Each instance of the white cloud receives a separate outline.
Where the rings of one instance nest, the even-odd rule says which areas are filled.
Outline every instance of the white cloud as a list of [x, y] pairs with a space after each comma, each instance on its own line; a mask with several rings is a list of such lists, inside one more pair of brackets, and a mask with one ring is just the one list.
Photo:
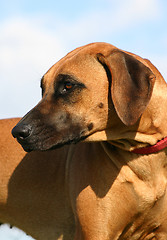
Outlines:
[[1, 118], [11, 116], [21, 116], [27, 111], [35, 104], [39, 101], [40, 97], [39, 81], [42, 76], [60, 57], [64, 55], [63, 47], [60, 41], [55, 36], [55, 35], [48, 32], [43, 29], [39, 25], [32, 21], [28, 21], [23, 18], [13, 18], [15, 19], [10, 19], [3, 23], [0, 27], [0, 80], [1, 84], [0, 93], [0, 100]]
[[66, 33], [70, 40], [78, 41], [82, 42], [87, 41], [92, 38], [97, 38], [104, 35], [111, 35], [116, 34], [122, 31], [124, 31], [138, 25], [143, 24], [147, 21], [147, 24], [151, 20], [157, 19], [160, 15], [160, 4], [158, 0], [125, 0], [127, 1], [117, 0], [111, 1], [108, 0], [109, 5], [104, 9], [98, 11], [90, 12], [84, 15], [79, 19], [72, 24], [68, 25], [67, 23], [64, 23], [64, 28]]
[[151, 57], [151, 61], [158, 69], [163, 76], [166, 82], [167, 82], [167, 70], [166, 72], [167, 66], [167, 55], [165, 56], [153, 56]]
[[23, 62], [26, 65], [25, 63], [33, 65], [36, 69], [41, 69], [46, 62], [46, 59], [50, 61], [54, 60], [55, 61], [61, 56], [63, 52], [63, 48], [59, 40], [55, 36], [48, 33], [41, 29], [32, 21], [28, 21], [22, 17], [17, 19], [11, 19], [6, 22], [1, 26], [0, 31], [1, 32], [0, 37], [0, 53], [1, 51], [0, 60], [0, 65], [3, 69], [7, 68], [10, 69], [14, 65], [18, 63], [22, 65]]
[[117, 7], [115, 13], [114, 15], [113, 13], [112, 20], [116, 19], [115, 20], [116, 22], [115, 27], [119, 30], [126, 28], [126, 29], [133, 26], [144, 23], [146, 21], [148, 21], [154, 19], [158, 17], [160, 13], [160, 5], [158, 1], [159, 0], [129, 0], [125, 1], [119, 0], [117, 2]]

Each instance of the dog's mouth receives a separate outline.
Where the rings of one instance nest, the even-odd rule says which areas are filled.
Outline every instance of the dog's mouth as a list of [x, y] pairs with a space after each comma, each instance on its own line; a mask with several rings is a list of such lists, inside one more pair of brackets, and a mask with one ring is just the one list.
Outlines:
[[21, 144], [22, 148], [27, 152], [36, 151], [44, 151], [57, 149], [62, 147], [65, 145], [76, 144], [79, 142], [83, 141], [90, 136], [90, 134], [84, 135], [84, 130], [83, 133], [78, 136], [74, 136], [70, 138], [65, 138], [65, 137], [61, 139], [56, 141], [52, 140], [53, 137], [49, 137], [42, 140], [41, 138], [39, 141], [39, 137], [29, 137], [26, 139], [19, 139], [17, 138], [18, 143]]
[[84, 136], [79, 139], [75, 139], [71, 140], [68, 141], [63, 143], [59, 143], [53, 146], [49, 149], [46, 150], [52, 150], [63, 147], [65, 145], [77, 144], [77, 143], [85, 140], [89, 135], [88, 136]]
[[22, 146], [23, 148], [26, 152], [37, 151], [44, 151], [59, 148], [65, 145], [74, 144], [84, 140], [92, 134], [95, 129], [93, 129], [92, 124], [86, 124], [84, 120], [83, 120], [81, 124], [81, 121], [74, 121], [75, 118], [69, 118], [62, 121], [57, 122], [57, 124], [44, 124], [42, 120], [36, 119], [32, 121], [32, 119], [28, 119], [27, 115], [25, 119], [24, 117], [14, 128], [13, 127], [12, 134]]

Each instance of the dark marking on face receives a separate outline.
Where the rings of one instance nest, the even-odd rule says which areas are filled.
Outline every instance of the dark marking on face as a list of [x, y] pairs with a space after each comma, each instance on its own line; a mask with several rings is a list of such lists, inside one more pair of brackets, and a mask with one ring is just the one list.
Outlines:
[[93, 123], [90, 123], [88, 126], [88, 129], [90, 132], [93, 128]]
[[101, 108], [105, 107], [103, 106], [105, 105], [101, 102], [102, 103], [99, 103], [98, 107]]
[[56, 77], [55, 84], [55, 95], [56, 99], [58, 97], [64, 98], [70, 95], [71, 93], [76, 92], [76, 89], [79, 93], [84, 87], [85, 89], [85, 85], [77, 80], [75, 77], [67, 74], [60, 74]]
[[[64, 145], [70, 144], [74, 144], [87, 138], [89, 134], [88, 130], [88, 126], [84, 124], [84, 119], [81, 120], [78, 116], [74, 114], [71, 116], [67, 111], [63, 111], [57, 110], [54, 116], [54, 121], [50, 121], [50, 113], [45, 115], [40, 113], [40, 105], [30, 111], [17, 125], [17, 131], [19, 132], [16, 137], [18, 141], [22, 146], [25, 151], [29, 152], [35, 150], [41, 150], [41, 151], [58, 148]], [[24, 130], [26, 126], [31, 126], [31, 133], [26, 137], [21, 137], [22, 129]], [[92, 128], [93, 124], [90, 124], [89, 128]]]

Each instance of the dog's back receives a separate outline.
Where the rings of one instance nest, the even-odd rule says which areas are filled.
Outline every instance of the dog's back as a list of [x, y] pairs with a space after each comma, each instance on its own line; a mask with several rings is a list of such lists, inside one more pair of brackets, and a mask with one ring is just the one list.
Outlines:
[[71, 211], [68, 207], [64, 190], [64, 179], [65, 159], [62, 155], [66, 156], [66, 148], [62, 151], [60, 150], [44, 152], [33, 152], [27, 154], [12, 136], [11, 134], [11, 130], [15, 124], [20, 120], [18, 119], [7, 119], [3, 120], [0, 120], [0, 135], [1, 133], [0, 141], [0, 223], [9, 223], [12, 225], [20, 228], [36, 239], [44, 240], [49, 239], [49, 240], [62, 239], [61, 235], [68, 236], [72, 239], [70, 236], [71, 226], [69, 221], [67, 225], [66, 218], [73, 222]]

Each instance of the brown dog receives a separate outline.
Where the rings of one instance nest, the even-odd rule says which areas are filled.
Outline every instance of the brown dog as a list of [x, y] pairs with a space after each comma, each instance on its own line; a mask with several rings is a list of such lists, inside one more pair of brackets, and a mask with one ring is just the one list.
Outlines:
[[[77, 49], [70, 53], [53, 66], [43, 77], [41, 83], [43, 94], [41, 102], [24, 117], [12, 131], [13, 135], [26, 151], [53, 149], [68, 144], [86, 141], [90, 143], [81, 143], [57, 150], [55, 160], [63, 167], [57, 168], [56, 177], [60, 180], [51, 185], [58, 189], [55, 206], [56, 211], [55, 230], [58, 237], [64, 234], [64, 239], [87, 240], [107, 240], [126, 239], [130, 240], [141, 239], [167, 239], [167, 198], [166, 194], [167, 172], [166, 142], [167, 130], [166, 122], [167, 116], [166, 106], [167, 102], [167, 85], [158, 71], [149, 61], [130, 53], [125, 52], [109, 44], [101, 43], [95, 43]], [[75, 219], [74, 225], [73, 215]]]
[[[68, 218], [68, 222], [72, 216], [72, 211], [66, 201], [66, 197], [62, 187], [65, 176], [64, 170], [65, 160], [67, 160], [60, 156], [64, 154], [61, 150], [42, 152], [36, 152], [26, 153], [18, 143], [13, 138], [11, 134], [12, 129], [20, 119], [7, 119], [5, 120], [0, 120], [0, 131], [1, 135], [0, 140], [0, 222], [5, 223], [9, 223], [20, 228], [36, 239], [41, 240], [49, 240], [62, 239], [61, 236], [64, 235], [64, 239], [66, 239], [70, 236], [71, 224], [64, 226], [63, 221], [62, 210]], [[57, 224], [61, 224], [61, 228], [56, 229]], [[61, 162], [60, 160], [57, 156], [61, 157]]]

